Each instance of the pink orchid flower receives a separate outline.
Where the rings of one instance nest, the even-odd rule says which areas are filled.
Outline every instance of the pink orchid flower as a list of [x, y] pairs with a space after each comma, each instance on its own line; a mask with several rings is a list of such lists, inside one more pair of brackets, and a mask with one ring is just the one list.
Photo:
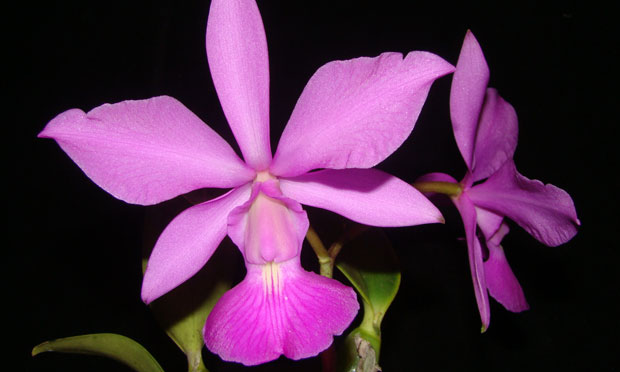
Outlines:
[[[518, 124], [516, 112], [511, 105], [500, 97], [495, 89], [488, 88], [489, 70], [480, 46], [472, 33], [468, 31], [465, 38], [453, 77], [450, 99], [451, 120], [457, 145], [467, 166], [467, 172], [460, 184], [463, 191], [452, 199], [463, 220], [475, 293], [484, 332], [490, 323], [490, 311], [487, 291], [508, 310], [518, 312], [529, 309], [523, 291], [508, 263], [500, 243], [509, 230], [503, 219], [509, 217], [539, 241], [549, 246], [557, 246], [570, 240], [576, 233], [579, 222], [572, 199], [565, 191], [550, 184], [546, 185], [537, 180], [529, 180], [517, 172], [513, 159], [518, 135]], [[432, 181], [458, 183], [452, 176], [441, 173], [432, 173], [422, 177], [417, 181]], [[487, 258], [477, 234], [477, 227], [482, 234], [488, 254]]]
[[443, 221], [440, 212], [419, 192], [405, 182], [372, 168], [396, 150], [411, 132], [434, 80], [455, 70], [448, 62], [428, 52], [411, 52], [404, 58], [400, 53], [384, 53], [377, 57], [327, 63], [311, 77], [296, 105], [272, 159], [269, 132], [269, 72], [266, 36], [256, 2], [244, 0], [214, 0], [211, 4], [206, 33], [207, 58], [217, 94], [245, 161], [217, 134], [178, 101], [168, 96], [102, 105], [87, 113], [75, 108], [55, 117], [38, 136], [54, 139], [90, 179], [112, 195], [129, 203], [148, 205], [158, 203], [193, 190], [210, 187], [233, 189], [220, 197], [191, 207], [176, 217], [160, 235], [149, 260], [142, 287], [142, 299], [148, 304], [198, 273], [227, 234], [239, 248], [246, 262], [247, 274], [242, 282], [223, 295], [209, 316], [203, 331], [206, 346], [225, 360], [254, 365], [285, 356], [294, 360], [316, 355], [330, 345], [334, 335], [340, 335], [354, 319], [359, 307], [354, 290], [338, 282], [304, 270], [300, 264], [300, 250], [310, 222], [300, 204], [327, 209], [360, 223], [377, 226], [406, 226]]

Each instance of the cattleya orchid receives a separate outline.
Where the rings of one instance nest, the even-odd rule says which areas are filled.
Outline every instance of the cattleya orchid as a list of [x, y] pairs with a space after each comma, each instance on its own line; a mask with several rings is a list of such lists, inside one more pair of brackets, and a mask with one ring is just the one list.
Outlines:
[[206, 33], [206, 49], [211, 74], [220, 102], [244, 160], [217, 134], [178, 101], [168, 96], [102, 105], [87, 113], [75, 108], [55, 117], [38, 136], [54, 139], [90, 179], [112, 195], [129, 203], [151, 205], [200, 188], [233, 188], [222, 196], [186, 209], [167, 226], [156, 243], [147, 265], [142, 288], [142, 299], [148, 304], [195, 275], [205, 264], [227, 234], [242, 252], [248, 273], [242, 282], [222, 296], [205, 322], [204, 339], [207, 347], [225, 360], [252, 365], [274, 360], [281, 355], [294, 359], [313, 356], [330, 346], [333, 336], [342, 333], [353, 320], [359, 308], [354, 290], [338, 282], [304, 270], [300, 264], [300, 249], [310, 222], [300, 204], [327, 209], [360, 223], [377, 226], [405, 226], [443, 221], [440, 213], [419, 191], [397, 178], [372, 168], [396, 150], [411, 132], [433, 81], [455, 69], [447, 61], [427, 52], [410, 52], [404, 59], [400, 53], [384, 53], [377, 57], [330, 62], [319, 69], [310, 79], [296, 105], [272, 158], [269, 131], [269, 74], [267, 44], [261, 17], [255, 1], [235, 0], [214, 0], [211, 4]]
[[[456, 142], [467, 167], [465, 178], [459, 184], [452, 176], [441, 173], [430, 173], [418, 179], [417, 184], [427, 191], [433, 191], [432, 182], [443, 183], [443, 187], [458, 186], [448, 191], [463, 220], [474, 289], [484, 332], [490, 323], [490, 311], [487, 291], [508, 310], [518, 312], [529, 309], [523, 291], [508, 263], [500, 243], [509, 230], [503, 218], [509, 217], [540, 242], [549, 246], [557, 246], [570, 240], [576, 233], [579, 222], [572, 199], [565, 191], [550, 184], [545, 185], [540, 181], [527, 179], [517, 171], [513, 159], [517, 143], [518, 125], [516, 112], [511, 105], [500, 97], [495, 89], [488, 88], [489, 70], [480, 46], [472, 33], [468, 31], [465, 38], [453, 77], [450, 99], [450, 113]], [[483, 244], [477, 234], [478, 229], [482, 234]]]

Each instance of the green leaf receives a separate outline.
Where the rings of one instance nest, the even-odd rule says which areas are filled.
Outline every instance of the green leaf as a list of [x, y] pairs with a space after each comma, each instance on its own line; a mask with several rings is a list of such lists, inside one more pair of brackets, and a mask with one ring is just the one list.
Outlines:
[[188, 372], [207, 372], [202, 360], [202, 349], [204, 344], [202, 331], [207, 317], [221, 296], [232, 287], [235, 277], [236, 268], [240, 267], [234, 255], [234, 247], [222, 245], [216, 251], [204, 268], [192, 278], [175, 289], [152, 303], [151, 308], [155, 316], [169, 336], [186, 355], [188, 362]]
[[122, 335], [107, 333], [85, 335], [63, 338], [45, 342], [34, 347], [32, 351], [32, 357], [44, 352], [49, 351], [67, 353], [97, 355], [110, 358], [122, 363], [139, 372], [163, 372], [162, 368], [152, 355], [140, 344], [129, 338]]
[[397, 258], [385, 234], [380, 229], [370, 229], [358, 236], [348, 244], [338, 258], [337, 268], [348, 278], [362, 299], [364, 315], [361, 325], [352, 331], [345, 340], [346, 356], [345, 360], [346, 370], [365, 371], [371, 371], [376, 368], [379, 357], [381, 342], [381, 323], [399, 288], [401, 277]]

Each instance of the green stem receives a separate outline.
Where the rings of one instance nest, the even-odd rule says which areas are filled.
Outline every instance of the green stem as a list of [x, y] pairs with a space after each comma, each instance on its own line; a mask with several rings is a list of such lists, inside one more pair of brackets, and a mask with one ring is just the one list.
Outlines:
[[[346, 229], [342, 235], [327, 249], [312, 226], [309, 227], [306, 238], [317, 256], [320, 266], [320, 274], [325, 277], [332, 278], [336, 258], [345, 244], [360, 234], [368, 229], [368, 226], [358, 224], [354, 224]], [[333, 343], [329, 348], [321, 353], [322, 369], [323, 372], [335, 372], [337, 363], [335, 347]], [[370, 322], [372, 325], [372, 320], [367, 320], [366, 323]], [[375, 342], [377, 348], [380, 344]]]
[[312, 226], [309, 226], [306, 238], [317, 256], [320, 266], [320, 274], [325, 277], [332, 278], [334, 261], [333, 260], [325, 246]]
[[209, 372], [202, 360], [201, 354], [197, 355], [193, 355], [189, 354], [187, 355], [188, 359], [188, 372]]
[[[306, 238], [317, 256], [320, 266], [320, 275], [324, 276], [332, 279], [333, 273], [334, 260], [321, 240], [317, 233], [312, 226], [309, 226]], [[334, 346], [333, 343], [329, 348], [321, 353], [322, 369], [323, 372], [331, 372], [335, 371], [336, 357]]]
[[462, 190], [462, 185], [458, 183], [436, 181], [432, 181], [426, 182], [417, 182], [413, 183], [413, 186], [420, 191], [424, 193], [434, 192], [444, 194], [451, 197], [457, 197], [461, 194]]

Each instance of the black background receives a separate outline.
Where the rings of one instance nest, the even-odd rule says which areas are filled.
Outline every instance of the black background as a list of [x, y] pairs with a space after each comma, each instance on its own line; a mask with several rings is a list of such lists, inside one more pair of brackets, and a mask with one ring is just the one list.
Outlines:
[[[515, 157], [518, 169], [528, 177], [557, 185], [572, 194], [582, 225], [576, 238], [557, 249], [543, 246], [514, 224], [503, 245], [532, 309], [513, 315], [492, 300], [491, 328], [482, 336], [471, 283], [460, 218], [448, 204], [442, 205], [448, 224], [387, 230], [402, 263], [402, 289], [384, 322], [381, 366], [386, 370], [618, 370], [619, 294], [618, 290], [617, 199], [618, 96], [615, 92], [618, 40], [611, 10], [591, 2], [511, 2], [479, 3], [340, 1], [292, 2], [259, 1], [269, 45], [271, 84], [271, 128], [273, 148], [304, 85], [317, 68], [331, 60], [377, 55], [384, 51], [429, 50], [455, 64], [466, 29], [471, 29], [481, 44], [491, 70], [491, 85], [517, 109], [520, 125], [519, 144]], [[179, 209], [173, 202], [149, 207], [128, 205], [111, 197], [86, 178], [53, 141], [35, 138], [49, 120], [62, 111], [75, 107], [88, 110], [101, 104], [166, 94], [177, 98], [230, 142], [234, 143], [210, 79], [203, 42], [209, 1], [64, 2], [8, 8], [4, 49], [4, 119], [7, 173], [5, 197], [8, 235], [3, 263], [5, 324], [13, 358], [27, 371], [128, 370], [123, 366], [99, 357], [48, 354], [30, 358], [30, 348], [44, 340], [87, 333], [116, 332], [133, 338], [150, 350], [167, 371], [185, 370], [184, 357], [164, 335], [139, 297], [141, 251], [165, 225], [145, 225], [145, 216], [156, 214], [169, 221]], [[404, 145], [378, 167], [409, 181], [429, 171], [444, 171], [460, 179], [465, 170], [451, 133], [448, 111], [449, 76], [435, 83], [414, 131]], [[279, 361], [255, 370], [318, 369], [317, 358], [297, 363]], [[226, 364], [206, 352], [207, 365], [212, 371], [247, 370], [238, 364]]]

